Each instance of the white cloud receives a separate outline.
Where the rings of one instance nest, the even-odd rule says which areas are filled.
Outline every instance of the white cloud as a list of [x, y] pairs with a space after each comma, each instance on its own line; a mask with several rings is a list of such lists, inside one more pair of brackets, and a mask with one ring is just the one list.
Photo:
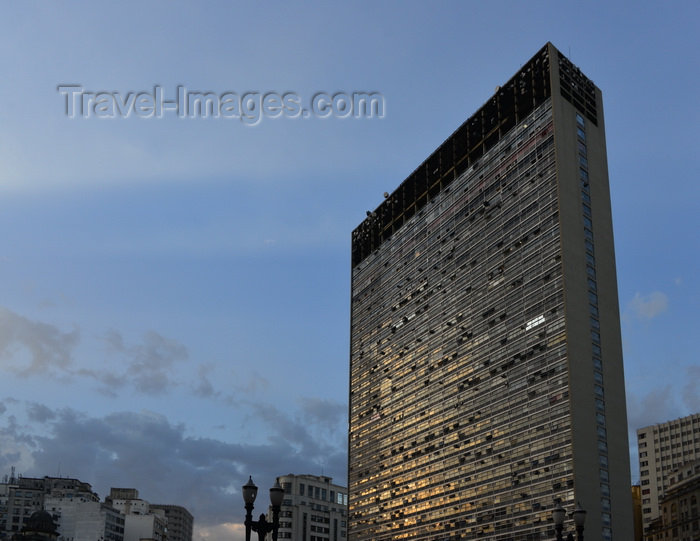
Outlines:
[[[0, 472], [4, 472], [14, 466], [19, 471], [30, 469], [34, 464], [32, 453], [33, 440], [26, 436], [14, 415], [8, 415], [0, 429]], [[0, 403], [0, 415], [2, 415], [8, 410], [4, 403]], [[16, 402], [13, 398], [5, 401], [13, 404]]]
[[[89, 378], [99, 382], [101, 392], [108, 396], [115, 397], [120, 389], [127, 387], [147, 395], [159, 395], [183, 384], [177, 377], [176, 365], [187, 362], [190, 358], [187, 347], [175, 339], [168, 338], [152, 330], [145, 332], [138, 343], [128, 344], [119, 331], [112, 330], [103, 334], [102, 339], [106, 346], [106, 356], [111, 362], [105, 364], [109, 369], [99, 369], [99, 360], [92, 359], [89, 367], [82, 367], [73, 357], [81, 335], [77, 327], [68, 333], [51, 324], [26, 318], [0, 305], [0, 367], [21, 377], [47, 376], [60, 377], [66, 382], [78, 378]], [[200, 387], [195, 391], [201, 394], [205, 389], [207, 371], [200, 370]], [[42, 416], [46, 412], [36, 412]]]
[[214, 366], [211, 362], [207, 364], [203, 364], [198, 367], [197, 381], [193, 389], [194, 394], [205, 398], [218, 396], [219, 394], [214, 388], [208, 376], [214, 371]]
[[664, 422], [682, 416], [682, 410], [676, 402], [677, 393], [672, 386], [668, 385], [654, 389], [642, 397], [628, 391], [627, 398], [628, 422], [631, 429], [635, 431], [640, 428]]
[[[108, 362], [109, 370], [90, 368], [76, 371], [77, 375], [95, 379], [101, 384], [100, 392], [115, 398], [119, 389], [130, 386], [136, 391], [148, 395], [164, 394], [181, 383], [173, 376], [176, 363], [186, 362], [189, 358], [187, 347], [175, 340], [165, 337], [154, 331], [145, 332], [140, 343], [127, 344], [119, 331], [111, 330], [103, 334], [102, 339], [107, 347], [107, 354], [112, 360], [116, 359], [120, 362]], [[121, 370], [114, 370], [117, 366]]]
[[634, 297], [628, 304], [628, 308], [635, 317], [640, 320], [650, 320], [668, 310], [668, 299], [667, 295], [661, 292], [655, 291], [645, 296], [637, 292]]
[[34, 466], [34, 461], [32, 457], [31, 450], [28, 446], [9, 437], [0, 431], [0, 469], [3, 473], [13, 467], [18, 471], [26, 471], [30, 469]]
[[[310, 426], [316, 426], [323, 427], [331, 431], [335, 431], [340, 427], [345, 427], [347, 423], [348, 408], [346, 404], [341, 404], [327, 399], [313, 398], [301, 398], [297, 400], [302, 410], [302, 420]], [[346, 431], [343, 430], [343, 436]]]
[[53, 374], [56, 370], [66, 371], [72, 363], [73, 350], [78, 342], [80, 333], [76, 327], [71, 332], [65, 332], [53, 325], [28, 319], [0, 306], [0, 364], [22, 377], [40, 374]]

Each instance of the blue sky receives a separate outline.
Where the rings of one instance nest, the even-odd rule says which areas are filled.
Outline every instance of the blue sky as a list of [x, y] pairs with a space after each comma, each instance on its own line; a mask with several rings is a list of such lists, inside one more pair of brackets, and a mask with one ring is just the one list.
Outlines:
[[[250, 474], [262, 489], [284, 473], [323, 474], [345, 483], [349, 323], [350, 233], [382, 199], [549, 40], [603, 90], [617, 255], [630, 430], [700, 411], [698, 240], [698, 57], [698, 1], [675, 2], [672, 9], [659, 2], [505, 2], [206, 3], [156, 2], [142, 3], [4, 3], [0, 9], [0, 371], [0, 476], [15, 468], [25, 476], [64, 475], [90, 482], [103, 497], [111, 486], [134, 486], [149, 501], [186, 505], [196, 516], [197, 540], [242, 539], [243, 504], [238, 490]], [[190, 91], [296, 93], [305, 104], [316, 92], [380, 92], [385, 100], [384, 118], [264, 118], [255, 126], [223, 118], [68, 118], [58, 86], [73, 84], [95, 92], [152, 92], [156, 84], [172, 99], [179, 84]]]

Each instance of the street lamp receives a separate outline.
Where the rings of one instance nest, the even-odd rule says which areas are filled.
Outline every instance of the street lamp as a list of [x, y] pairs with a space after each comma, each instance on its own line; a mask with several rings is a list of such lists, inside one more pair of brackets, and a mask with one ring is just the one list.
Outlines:
[[[566, 516], [566, 512], [559, 502], [552, 511], [552, 517], [555, 525], [556, 537], [556, 541], [563, 541], [562, 533], [564, 521]], [[583, 535], [586, 512], [577, 502], [577, 506], [572, 515], [576, 529], [577, 535], [577, 541], [584, 541]], [[573, 534], [569, 533], [567, 536], [567, 541], [574, 541]]]
[[246, 514], [245, 522], [246, 534], [245, 541], [250, 541], [251, 535], [251, 531], [258, 532], [258, 541], [264, 541], [267, 534], [271, 532], [273, 541], [277, 541], [279, 522], [279, 513], [284, 495], [284, 489], [280, 486], [278, 478], [273, 486], [270, 490], [270, 499], [272, 510], [273, 519], [272, 523], [266, 521], [265, 514], [261, 514], [258, 521], [253, 521], [252, 516], [252, 512], [254, 508], [254, 503], [257, 496], [258, 487], [254, 483], [251, 476], [248, 482], [242, 488], [242, 493], [245, 504]]
[[581, 504], [577, 502], [577, 506], [573, 513], [573, 518], [576, 528], [577, 533], [578, 541], [583, 541], [583, 537], [584, 525], [587, 512], [579, 506]]

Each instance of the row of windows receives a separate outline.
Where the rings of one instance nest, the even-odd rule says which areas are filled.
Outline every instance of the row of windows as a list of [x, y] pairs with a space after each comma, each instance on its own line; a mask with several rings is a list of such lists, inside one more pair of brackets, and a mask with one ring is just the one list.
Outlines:
[[[407, 314], [403, 321], [394, 314], [390, 316], [393, 325], [390, 330], [404, 332], [412, 318], [426, 313], [429, 306], [442, 304], [442, 299], [448, 299], [455, 304], [479, 305], [488, 302], [485, 293], [496, 285], [495, 280], [508, 285], [515, 281], [520, 285], [531, 282], [530, 287], [543, 284], [531, 281], [537, 278], [541, 279], [540, 255], [534, 249], [554, 241], [557, 227], [554, 220], [547, 224], [547, 229], [542, 228], [542, 216], [532, 216], [537, 219], [531, 225], [532, 234], [527, 237], [528, 243], [524, 243], [522, 239], [516, 239], [507, 245], [508, 253], [500, 254], [499, 261], [494, 257], [478, 261], [478, 252], [465, 250], [465, 243], [453, 238], [445, 251], [444, 260], [453, 260], [441, 270], [425, 276], [415, 285], [411, 284], [418, 280], [403, 273], [399, 275], [405, 287], [398, 280], [394, 296], [387, 302], [378, 294], [374, 303], [356, 303], [357, 307], [353, 315], [353, 355], [362, 358], [364, 354], [377, 351], [378, 339], [389, 329], [383, 326], [377, 327], [377, 313], [390, 305], [392, 312], [410, 300], [415, 309]], [[421, 278], [420, 270], [413, 268], [419, 262], [414, 262], [408, 270], [416, 270]], [[549, 215], [554, 216], [557, 210], [554, 204]], [[430, 312], [438, 313], [439, 306]], [[440, 325], [441, 318], [434, 323]], [[471, 258], [463, 263], [461, 259]], [[393, 291], [384, 287], [385, 292]], [[383, 341], [390, 340], [388, 335]]]
[[[310, 509], [314, 509], [320, 511], [328, 512], [329, 506], [321, 504], [317, 504], [312, 502], [308, 503], [303, 500], [300, 503], [301, 506], [307, 506], [307, 504]], [[293, 506], [292, 500], [284, 500], [281, 506]], [[337, 511], [342, 515], [344, 515], [346, 511], [342, 509], [337, 510], [334, 506], [330, 510], [334, 512]], [[291, 517], [291, 511], [289, 515]]]
[[656, 439], [655, 438], [654, 443], [656, 447], [660, 442], [665, 441], [675, 441], [677, 445], [691, 445], [694, 443], [700, 443], [700, 437], [698, 437], [687, 439], [681, 439], [680, 443], [678, 440], [682, 438], [695, 435], [692, 433], [684, 433], [679, 435], [669, 437], [668, 435], [664, 438]]
[[[278, 532], [278, 539], [292, 539], [292, 532]], [[329, 541], [329, 537], [316, 536], [312, 535], [310, 537], [310, 541]], [[347, 531], [343, 530], [339, 533], [341, 538], [346, 538], [346, 532]]]
[[[514, 190], [510, 177], [526, 164], [529, 168], [531, 160], [537, 163], [537, 169], [541, 167], [537, 153], [544, 154], [545, 148], [531, 151], [536, 154], [531, 158], [529, 154], [516, 167], [510, 168], [516, 162], [509, 162], [505, 165], [500, 162], [495, 163], [491, 171], [482, 173], [479, 182], [472, 184], [469, 193], [464, 193], [455, 188], [449, 196], [443, 195], [442, 201], [433, 212], [422, 212], [403, 228], [400, 243], [395, 239], [387, 250], [391, 255], [390, 261], [407, 264], [407, 256], [412, 261], [414, 256], [412, 247], [421, 242], [430, 245], [445, 243], [446, 237], [439, 238], [441, 229], [435, 223], [449, 217], [457, 222], [470, 222], [469, 228], [476, 233], [485, 228], [485, 221], [480, 221], [476, 224], [470, 224], [477, 215], [487, 219], [502, 206], [506, 212], [507, 203], [502, 202], [503, 194], [510, 193], [525, 202], [522, 191], [530, 189], [531, 196], [534, 184], [529, 182]], [[370, 285], [378, 278], [377, 273], [383, 269], [378, 265], [372, 273], [368, 272], [360, 282], [366, 285], [355, 284], [353, 301], [369, 294]], [[547, 140], [548, 150], [551, 150], [552, 139], [550, 136]], [[372, 299], [380, 301], [381, 295], [372, 295]], [[413, 232], [421, 233], [411, 240]], [[440, 220], [435, 219], [439, 210], [441, 214]], [[491, 179], [484, 179], [484, 175], [490, 175]], [[482, 191], [483, 183], [489, 186]], [[532, 175], [533, 182], [536, 177], [534, 170]], [[475, 235], [472, 240], [476, 241], [479, 237]], [[480, 171], [487, 170], [485, 165]], [[357, 271], [355, 275], [364, 274]], [[476, 247], [476, 242], [470, 243]], [[365, 268], [366, 264], [360, 267]]]
[[594, 394], [598, 411], [596, 415], [600, 472], [601, 508], [604, 512], [603, 521], [603, 539], [608, 540], [612, 539], [610, 507], [610, 497], [608, 451], [604, 396], [604, 386], [602, 370], [602, 355], [597, 289], [597, 281], [591, 202], [586, 140], [585, 120], [580, 114], [576, 113], [579, 156], [579, 179], [581, 190], [586, 268], [588, 276], [588, 283], [590, 336], [592, 345], [594, 385]]
[[[688, 427], [693, 429], [682, 434], [684, 435], [688, 435], [697, 431], [700, 427], [696, 428], [692, 425], [700, 425], [700, 413], [683, 419], [672, 424], [667, 423], [653, 426], [653, 432], [655, 436], [661, 432], [666, 432], [678, 430], [682, 427]], [[643, 432], [637, 435], [639, 439], [645, 439], [647, 435], [647, 432]]]
[[[440, 331], [440, 335], [443, 339], [443, 343], [450, 339], [457, 338], [457, 342], [467, 346], [477, 344], [476, 339], [468, 340], [481, 329], [484, 332], [498, 322], [494, 318], [502, 318], [498, 321], [503, 321], [501, 310], [497, 314], [493, 308], [493, 318], [485, 318], [488, 312], [484, 312], [485, 315], [483, 320], [475, 317], [470, 317], [470, 313], [475, 311], [480, 312], [477, 306], [470, 310], [469, 304], [464, 304], [460, 303], [460, 306], [466, 310], [456, 315], [457, 321], [439, 312], [436, 320], [425, 320], [417, 318], [413, 314], [409, 315], [407, 319], [415, 318], [418, 322], [419, 327], [414, 327], [412, 336], [416, 336], [416, 338], [407, 342], [405, 337], [399, 342], [403, 347], [397, 352], [389, 345], [395, 338], [388, 337], [379, 342], [384, 346], [382, 350], [379, 354], [387, 356], [386, 360], [381, 362], [387, 366], [387, 370], [390, 366], [393, 374], [400, 374], [402, 363], [405, 365], [408, 361], [395, 358], [416, 356], [422, 350], [426, 350], [429, 346], [434, 344], [435, 340], [429, 336]], [[362, 389], [360, 380], [365, 379], [370, 382], [368, 375], [375, 369], [371, 368], [367, 371], [358, 371], [353, 378], [353, 394], [357, 394], [357, 388]], [[541, 287], [537, 287], [523, 302], [523, 307], [529, 305], [537, 305], [536, 298], [537, 295], [542, 296], [545, 290]], [[515, 299], [506, 302], [510, 307], [509, 312], [514, 311], [517, 315], [518, 311], [517, 308], [519, 304]], [[556, 260], [551, 264], [556, 265], [553, 269], [557, 274], [561, 271], [558, 263]], [[457, 324], [462, 317], [465, 321], [469, 321], [470, 325], [466, 327], [463, 322]], [[470, 297], [473, 299], [474, 295], [465, 294], [465, 301]], [[435, 308], [436, 311], [440, 309], [442, 304], [438, 302]], [[426, 338], [430, 338], [430, 341], [426, 341], [424, 345], [420, 343]], [[363, 351], [359, 351], [359, 358], [363, 358]], [[416, 344], [415, 348], [409, 347], [412, 342]], [[488, 343], [484, 343], [481, 347], [488, 347]], [[370, 346], [372, 351], [376, 351], [374, 346]], [[540, 312], [547, 307], [541, 306]], [[377, 359], [374, 355], [368, 358]], [[557, 297], [551, 300], [557, 302]], [[542, 273], [541, 266], [538, 272]], [[557, 306], [557, 304], [548, 306], [550, 307]], [[550, 249], [555, 249], [554, 244]], [[443, 322], [441, 325], [435, 322]], [[484, 326], [483, 330], [479, 325]], [[427, 303], [422, 305], [426, 307]], [[443, 290], [449, 291], [447, 288]], [[398, 335], [400, 339], [402, 335]], [[465, 284], [469, 282], [464, 281]], [[482, 305], [486, 307], [489, 305]], [[540, 280], [542, 279], [540, 274]]]
[[[358, 265], [398, 229], [424, 207], [427, 202], [432, 202], [437, 196], [450, 190], [453, 177], [448, 171], [454, 171], [455, 176], [462, 178], [478, 169], [485, 171], [484, 162], [493, 164], [499, 156], [491, 151], [496, 143], [502, 143], [501, 151], [506, 144], [506, 151], [510, 151], [513, 146], [523, 147], [532, 142], [534, 133], [537, 129], [537, 117], [530, 115], [527, 121], [515, 129], [511, 129], [516, 117], [511, 117], [508, 122], [497, 126], [495, 111], [492, 118], [490, 113], [486, 113], [491, 120], [483, 124], [473, 116], [468, 129], [466, 123], [422, 166], [402, 184], [394, 197], [383, 204], [359, 227], [353, 233], [353, 265]], [[520, 116], [531, 109], [533, 103], [530, 96], [523, 95], [518, 99], [519, 121], [525, 120]], [[547, 97], [548, 90], [543, 88], [537, 100], [545, 102], [550, 101]], [[460, 156], [461, 163], [453, 163], [452, 149]], [[490, 134], [486, 139], [482, 139], [481, 129]], [[542, 77], [543, 71], [538, 66], [538, 77]], [[446, 174], [441, 177], [440, 170], [442, 166]], [[468, 147], [473, 149], [465, 154]], [[483, 142], [487, 150], [484, 154]]]
[[[343, 505], [347, 505], [347, 495], [343, 493], [317, 486], [313, 486], [311, 485], [307, 486], [303, 483], [299, 483], [299, 495], [303, 496], [308, 495], [308, 496], [319, 500], [328, 501]], [[283, 483], [283, 488], [285, 489], [285, 493], [291, 493], [292, 483]], [[329, 494], [331, 498], [327, 498]]]
[[[453, 527], [475, 536], [478, 529], [516, 528], [521, 537], [545, 530], [551, 511], [552, 494], [574, 501], [565, 332], [563, 312], [563, 291], [555, 164], [551, 139], [551, 108], [541, 109], [533, 131], [516, 150], [506, 150], [508, 143], [484, 159], [490, 170], [475, 168], [469, 178], [460, 178], [420, 215], [414, 216], [400, 232], [353, 269], [350, 467], [351, 513], [358, 539], [403, 539], [427, 528]], [[503, 518], [486, 518], [497, 501]]]

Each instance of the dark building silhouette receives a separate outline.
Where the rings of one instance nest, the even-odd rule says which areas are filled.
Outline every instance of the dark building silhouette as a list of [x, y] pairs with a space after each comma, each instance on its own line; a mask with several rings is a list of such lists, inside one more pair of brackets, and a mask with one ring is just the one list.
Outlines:
[[57, 526], [54, 522], [51, 514], [42, 510], [34, 512], [23, 526], [21, 530], [13, 535], [12, 541], [54, 541], [58, 538]]

